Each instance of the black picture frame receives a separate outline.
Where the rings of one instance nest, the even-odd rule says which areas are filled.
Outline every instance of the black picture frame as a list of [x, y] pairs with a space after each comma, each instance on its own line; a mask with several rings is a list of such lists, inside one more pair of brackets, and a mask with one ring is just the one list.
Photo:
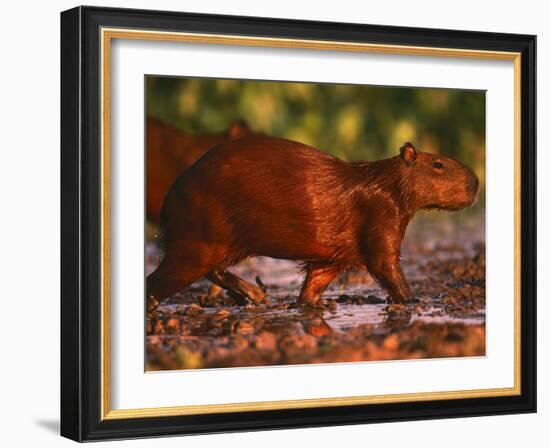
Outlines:
[[[526, 35], [291, 20], [91, 7], [78, 7], [61, 13], [61, 390], [61, 435], [79, 441], [305, 427], [536, 412], [536, 70], [536, 36]], [[521, 53], [521, 360], [521, 394], [512, 396], [280, 410], [101, 420], [101, 270], [100, 237], [101, 233], [100, 148], [101, 131], [100, 112], [101, 85], [100, 54], [100, 31], [102, 27], [313, 40], [497, 51]]]

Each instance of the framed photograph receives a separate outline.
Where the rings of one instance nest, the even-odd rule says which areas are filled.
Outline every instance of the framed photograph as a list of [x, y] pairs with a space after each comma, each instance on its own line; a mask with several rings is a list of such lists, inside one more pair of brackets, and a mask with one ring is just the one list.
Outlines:
[[536, 412], [536, 347], [535, 36], [87, 7], [79, 7], [61, 13], [61, 151], [62, 319], [61, 434], [76, 441]]

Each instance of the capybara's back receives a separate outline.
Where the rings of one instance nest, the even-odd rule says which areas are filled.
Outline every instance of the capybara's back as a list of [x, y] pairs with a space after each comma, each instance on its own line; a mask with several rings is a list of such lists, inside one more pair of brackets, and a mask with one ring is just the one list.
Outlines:
[[186, 246], [192, 240], [216, 243], [218, 262], [231, 264], [245, 257], [256, 255], [308, 261], [336, 259], [349, 239], [346, 235], [353, 232], [354, 224], [350, 207], [354, 207], [354, 194], [348, 190], [353, 178], [353, 168], [344, 162], [305, 145], [282, 139], [258, 137], [218, 146], [210, 151], [181, 176], [171, 189], [166, 199], [163, 212], [166, 241], [169, 246], [182, 240]]
[[203, 276], [226, 289], [256, 301], [264, 300], [265, 296], [261, 290], [230, 273], [225, 268], [247, 257], [259, 255], [301, 261], [306, 269], [306, 279], [300, 295], [300, 303], [314, 304], [329, 284], [342, 270], [352, 267], [366, 267], [378, 282], [386, 289], [393, 300], [404, 301], [412, 296], [399, 266], [400, 246], [408, 223], [416, 211], [423, 208], [460, 209], [475, 202], [478, 188], [477, 178], [470, 169], [452, 158], [419, 152], [409, 142], [402, 147], [399, 156], [373, 162], [347, 163], [301, 143], [270, 137], [248, 137], [236, 141], [222, 144], [210, 150], [178, 178], [167, 195], [163, 207], [163, 225], [166, 253], [159, 267], [148, 279], [148, 294], [153, 303], [177, 292]]

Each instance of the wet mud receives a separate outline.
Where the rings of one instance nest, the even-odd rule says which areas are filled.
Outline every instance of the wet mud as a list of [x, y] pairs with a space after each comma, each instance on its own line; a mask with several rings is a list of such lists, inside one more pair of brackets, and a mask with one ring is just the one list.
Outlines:
[[[229, 269], [248, 281], [255, 282], [266, 290], [269, 303], [258, 305], [244, 303], [238, 298], [229, 296], [206, 280], [199, 281], [185, 291], [163, 301], [156, 315], [146, 321], [146, 370], [169, 370], [278, 365], [479, 356], [485, 355], [485, 242], [484, 222], [481, 216], [467, 216], [461, 220], [452, 215], [434, 219], [419, 217], [410, 225], [403, 247], [403, 268], [417, 302], [405, 305], [387, 303], [385, 293], [365, 271], [346, 272], [328, 288], [319, 306], [309, 309], [301, 309], [296, 304], [303, 276], [295, 262], [258, 257]], [[159, 261], [161, 254], [157, 244], [149, 242], [146, 249], [147, 272], [151, 272]]]

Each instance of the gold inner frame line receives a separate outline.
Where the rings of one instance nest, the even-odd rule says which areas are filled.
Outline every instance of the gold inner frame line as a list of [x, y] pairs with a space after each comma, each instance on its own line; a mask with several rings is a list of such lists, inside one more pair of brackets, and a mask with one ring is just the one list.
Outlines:
[[[101, 419], [121, 419], [269, 410], [294, 409], [388, 403], [508, 396], [521, 394], [521, 372], [520, 365], [521, 355], [520, 326], [521, 298], [520, 243], [521, 227], [521, 181], [520, 177], [521, 151], [521, 53], [447, 48], [293, 39], [151, 31], [133, 29], [101, 28], [101, 37], [101, 228], [101, 381]], [[514, 195], [514, 281], [514, 387], [504, 388], [362, 396], [254, 402], [207, 405], [195, 405], [133, 409], [111, 409], [110, 370], [110, 159], [110, 51], [112, 39], [122, 39], [265, 47], [376, 53], [419, 56], [446, 57], [514, 61], [514, 160], [515, 164]]]

